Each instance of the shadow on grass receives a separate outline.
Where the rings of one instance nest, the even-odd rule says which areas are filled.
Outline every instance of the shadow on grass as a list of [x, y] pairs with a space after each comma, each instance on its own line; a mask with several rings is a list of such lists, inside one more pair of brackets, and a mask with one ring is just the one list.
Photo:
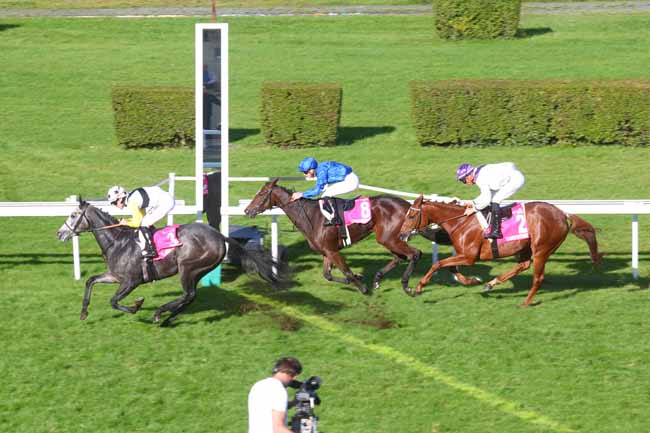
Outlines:
[[[544, 292], [567, 292], [560, 297], [552, 298], [556, 300], [572, 297], [582, 292], [606, 289], [614, 287], [621, 287], [631, 284], [638, 288], [629, 290], [644, 290], [649, 288], [647, 279], [633, 280], [630, 265], [631, 256], [630, 252], [607, 252], [601, 269], [594, 267], [585, 248], [584, 253], [564, 252], [555, 253], [546, 264], [545, 273], [545, 280], [539, 291]], [[350, 267], [356, 272], [361, 267], [365, 283], [370, 285], [375, 273], [388, 263], [392, 256], [388, 251], [367, 253], [351, 249], [342, 251], [343, 256]], [[524, 297], [532, 287], [533, 272], [532, 267], [510, 280], [510, 288], [507, 282], [500, 286], [498, 285], [485, 296], [497, 299], [514, 296]], [[484, 261], [476, 263], [470, 267], [460, 266], [460, 272], [466, 276], [479, 277], [484, 283], [506, 271], [502, 266], [507, 263], [515, 267], [516, 261], [512, 256], [493, 261]], [[310, 250], [305, 242], [299, 241], [289, 246], [289, 260], [291, 265], [307, 269], [317, 266], [322, 260], [320, 256]], [[384, 291], [401, 290], [401, 276], [407, 267], [405, 260], [384, 277], [380, 290]], [[425, 253], [410, 278], [409, 286], [414, 287], [431, 265], [431, 256]], [[446, 269], [442, 269], [435, 274], [425, 290], [433, 284], [460, 286]], [[468, 293], [481, 293], [482, 285], [467, 286]], [[462, 294], [447, 299], [425, 300], [425, 303], [433, 304], [463, 296]], [[638, 254], [642, 260], [650, 258], [650, 251]], [[553, 264], [562, 264], [569, 273], [557, 269]], [[502, 265], [498, 272], [494, 268], [497, 264]], [[628, 268], [630, 272], [624, 272]]]
[[232, 129], [232, 127], [229, 131], [229, 141], [232, 143], [243, 139], [247, 137], [252, 135], [256, 135], [260, 133], [260, 129], [256, 128], [238, 128]]
[[[173, 326], [196, 324], [206, 322], [217, 322], [234, 316], [238, 317], [255, 312], [260, 312], [278, 322], [283, 330], [297, 330], [300, 326], [297, 320], [277, 311], [273, 307], [256, 303], [240, 293], [215, 286], [198, 288], [195, 300], [178, 317]], [[239, 278], [250, 278], [246, 283], [246, 292], [258, 294], [270, 299], [289, 305], [309, 306], [315, 314], [331, 314], [340, 310], [344, 305], [340, 303], [326, 302], [309, 293], [297, 290], [273, 290], [267, 282], [242, 275], [240, 271], [234, 268], [224, 267], [222, 271], [222, 285], [226, 285]], [[138, 319], [144, 323], [151, 323], [151, 317], [156, 309], [160, 307], [163, 303], [149, 301], [140, 310], [151, 313]], [[155, 294], [153, 298], [176, 298], [181, 296], [182, 290], [168, 291]], [[215, 312], [211, 317], [197, 321], [193, 321], [189, 318], [194, 314], [206, 311]]]
[[516, 38], [530, 38], [543, 35], [548, 33], [552, 33], [554, 31], [548, 27], [541, 27], [537, 28], [521, 28], [517, 30]]
[[[73, 258], [71, 253], [19, 253], [17, 254], [0, 254], [0, 270], [8, 266], [15, 267], [15, 266], [47, 264], [58, 264], [73, 265]], [[101, 256], [97, 254], [80, 254], [83, 263], [103, 263]]]
[[0, 32], [16, 28], [21, 27], [20, 25], [16, 24], [0, 24]]
[[349, 145], [359, 140], [393, 132], [396, 128], [392, 126], [378, 126], [376, 127], [340, 127], [339, 130], [338, 140], [337, 144], [342, 145]]

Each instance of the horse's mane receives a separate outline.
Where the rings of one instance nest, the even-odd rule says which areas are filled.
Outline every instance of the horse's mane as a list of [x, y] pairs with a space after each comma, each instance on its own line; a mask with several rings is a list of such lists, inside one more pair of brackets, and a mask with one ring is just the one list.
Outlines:
[[439, 196], [441, 195], [433, 194], [425, 200], [425, 203], [439, 203], [458, 206], [463, 206], [464, 201], [457, 197]]
[[80, 206], [86, 205], [90, 208], [94, 209], [102, 221], [108, 224], [114, 224], [118, 222], [116, 218], [114, 217], [109, 213], [85, 201], [80, 202]]

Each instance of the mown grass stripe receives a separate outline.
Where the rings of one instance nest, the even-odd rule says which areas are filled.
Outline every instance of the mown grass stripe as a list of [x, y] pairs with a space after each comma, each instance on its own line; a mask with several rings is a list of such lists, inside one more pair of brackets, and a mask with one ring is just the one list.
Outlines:
[[565, 433], [575, 433], [576, 431], [532, 410], [521, 409], [519, 404], [469, 384], [464, 383], [435, 367], [426, 364], [411, 356], [402, 353], [390, 347], [376, 344], [368, 343], [346, 333], [337, 325], [323, 318], [305, 313], [280, 302], [255, 294], [244, 294], [244, 296], [254, 302], [272, 307], [286, 314], [311, 324], [337, 337], [346, 342], [387, 358], [452, 388], [468, 395], [503, 412], [530, 423], [546, 427], [555, 431]]

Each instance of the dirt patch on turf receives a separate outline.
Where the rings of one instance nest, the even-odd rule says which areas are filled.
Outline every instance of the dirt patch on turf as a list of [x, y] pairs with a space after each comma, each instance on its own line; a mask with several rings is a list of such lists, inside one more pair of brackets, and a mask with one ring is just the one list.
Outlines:
[[282, 331], [289, 332], [295, 332], [302, 328], [302, 321], [286, 314], [277, 311], [270, 306], [262, 305], [251, 301], [242, 304], [239, 308], [239, 315], [242, 316], [252, 313], [262, 313], [262, 317], [268, 319]]

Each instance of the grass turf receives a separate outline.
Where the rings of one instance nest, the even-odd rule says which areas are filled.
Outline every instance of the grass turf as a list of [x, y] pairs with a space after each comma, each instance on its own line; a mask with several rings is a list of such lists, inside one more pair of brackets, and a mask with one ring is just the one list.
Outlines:
[[[650, 377], [647, 329], [648, 241], [642, 236], [641, 280], [630, 278], [629, 216], [584, 216], [600, 229], [601, 248], [609, 254], [603, 272], [591, 271], [585, 244], [570, 237], [547, 265], [547, 280], [538, 296], [542, 306], [526, 310], [517, 309], [531, 282], [530, 270], [499, 287], [486, 299], [479, 295], [480, 288], [461, 288], [441, 271], [418, 300], [407, 298], [399, 288], [399, 268], [388, 276], [382, 289], [369, 298], [321, 279], [319, 258], [283, 218], [280, 239], [288, 248], [295, 281], [290, 291], [275, 293], [261, 283], [226, 266], [222, 288], [204, 288], [174, 329], [160, 329], [149, 323], [155, 307], [179, 295], [177, 278], [138, 288], [134, 295], [147, 297], [143, 310], [134, 317], [117, 313], [107, 305], [115, 286], [97, 286], [86, 323], [78, 320], [83, 284], [72, 280], [70, 246], [55, 242], [54, 233], [64, 218], [2, 219], [5, 237], [0, 255], [1, 282], [0, 337], [5, 343], [0, 365], [5, 379], [0, 390], [0, 432], [116, 432], [120, 431], [232, 432], [246, 430], [246, 393], [253, 382], [266, 375], [274, 359], [287, 353], [300, 357], [308, 374], [323, 376], [321, 419], [323, 431], [428, 433], [433, 432], [635, 432], [647, 429]], [[467, 197], [477, 192], [452, 181], [457, 163], [514, 160], [528, 177], [520, 198], [573, 199], [644, 198], [649, 178], [647, 148], [573, 147], [421, 148], [416, 145], [409, 119], [407, 80], [423, 78], [638, 78], [647, 76], [649, 15], [628, 16], [530, 17], [522, 25], [536, 35], [512, 41], [444, 43], [434, 38], [428, 17], [233, 19], [231, 23], [231, 79], [232, 175], [290, 175], [305, 154], [351, 163], [366, 184]], [[194, 167], [192, 150], [124, 151], [114, 145], [109, 95], [112, 83], [192, 84], [193, 20], [13, 19], [1, 22], [0, 122], [0, 200], [60, 200], [73, 193], [99, 197], [116, 181], [131, 187], [160, 180], [169, 170], [188, 175]], [[262, 146], [257, 122], [259, 86], [263, 80], [334, 80], [344, 83], [342, 142], [337, 148], [282, 151]], [[369, 277], [390, 259], [371, 239], [344, 252], [353, 269]], [[105, 269], [91, 236], [81, 236], [84, 279]], [[510, 260], [480, 264], [463, 272], [488, 278], [513, 266]], [[232, 196], [250, 198], [260, 185], [235, 185]], [[426, 253], [413, 279], [423, 276], [429, 257]], [[429, 245], [418, 239], [415, 244], [426, 251]]]
[[[211, 7], [211, 0], [185, 0], [181, 1], [171, 0], [55, 0], [51, 1], [45, 0], [0, 0], [0, 9], [81, 9], [114, 8], [157, 7]], [[431, 4], [431, 0], [219, 0], [215, 2], [218, 10], [222, 8], [233, 8], [296, 7], [341, 6], [373, 5], [385, 5], [389, 6], [400, 5], [414, 5]], [[559, 0], [537, 0], [537, 2], [556, 2]], [[564, 0], [568, 2], [583, 2], [587, 0]], [[595, 0], [599, 2], [608, 0]], [[626, 0], [613, 0], [617, 2]]]

